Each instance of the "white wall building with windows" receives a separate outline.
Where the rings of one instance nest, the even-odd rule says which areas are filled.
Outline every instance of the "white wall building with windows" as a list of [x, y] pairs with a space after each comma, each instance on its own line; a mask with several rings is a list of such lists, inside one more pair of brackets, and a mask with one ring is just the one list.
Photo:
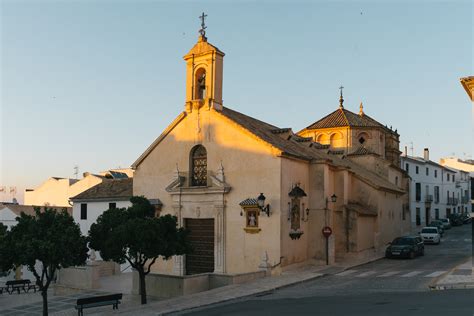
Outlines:
[[434, 219], [445, 218], [451, 214], [460, 212], [461, 209], [459, 196], [461, 192], [461, 188], [456, 186], [456, 171], [445, 167], [429, 159], [429, 150], [425, 148], [423, 157], [414, 157], [405, 155], [401, 157], [401, 164], [403, 169], [407, 172], [410, 177], [409, 204], [411, 216], [412, 227], [415, 231], [428, 224]]
[[99, 216], [105, 211], [112, 208], [122, 208], [131, 206], [130, 198], [132, 197], [133, 178], [127, 178], [125, 179], [107, 179], [87, 190], [71, 198], [73, 205], [73, 219], [79, 224], [82, 235], [87, 235], [92, 224], [96, 222]]
[[462, 207], [465, 208], [467, 207], [467, 212], [474, 212], [474, 160], [464, 160], [454, 157], [449, 157], [440, 159], [440, 164], [451, 169], [455, 169], [457, 173], [456, 178], [458, 187], [462, 189], [463, 194], [461, 197]]

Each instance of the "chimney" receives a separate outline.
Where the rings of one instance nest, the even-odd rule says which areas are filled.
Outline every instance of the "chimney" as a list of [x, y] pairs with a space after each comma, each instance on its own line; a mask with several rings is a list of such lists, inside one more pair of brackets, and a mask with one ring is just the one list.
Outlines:
[[407, 154], [407, 146], [405, 146], [404, 149], [404, 153], [405, 157], [409, 156]]
[[90, 172], [84, 172], [83, 175], [84, 178], [90, 175]]
[[429, 150], [428, 148], [424, 148], [424, 160], [427, 161], [429, 160]]

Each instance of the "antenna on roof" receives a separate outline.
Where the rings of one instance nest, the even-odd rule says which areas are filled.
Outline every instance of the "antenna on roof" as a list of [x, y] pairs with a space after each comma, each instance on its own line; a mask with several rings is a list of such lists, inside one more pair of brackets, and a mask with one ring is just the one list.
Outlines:
[[74, 169], [75, 180], [76, 179], [78, 179], [79, 167], [78, 165], [75, 165], [73, 169]]
[[414, 151], [413, 142], [410, 142], [410, 144], [411, 156], [414, 157]]

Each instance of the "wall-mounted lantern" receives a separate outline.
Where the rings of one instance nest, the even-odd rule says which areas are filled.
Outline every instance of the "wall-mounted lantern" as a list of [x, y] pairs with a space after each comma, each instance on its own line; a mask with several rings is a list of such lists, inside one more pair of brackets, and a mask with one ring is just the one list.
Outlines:
[[265, 202], [266, 198], [263, 193], [260, 193], [260, 194], [257, 199], [257, 204], [261, 211], [265, 213], [269, 217], [271, 213], [270, 210], [270, 206], [269, 204], [265, 205]]

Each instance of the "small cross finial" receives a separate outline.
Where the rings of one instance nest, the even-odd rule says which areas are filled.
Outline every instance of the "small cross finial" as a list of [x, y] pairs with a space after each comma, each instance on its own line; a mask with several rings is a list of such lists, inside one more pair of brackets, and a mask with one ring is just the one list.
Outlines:
[[201, 16], [199, 16], [199, 19], [201, 19], [201, 29], [199, 31], [200, 35], [205, 38], [206, 31], [205, 31], [207, 27], [206, 25], [205, 27], [205, 18], [208, 16], [203, 12]]
[[343, 108], [343, 101], [344, 103], [343, 95], [343, 91], [344, 87], [342, 85], [339, 87], [340, 91], [340, 101], [339, 99], [340, 104], [340, 108]]

